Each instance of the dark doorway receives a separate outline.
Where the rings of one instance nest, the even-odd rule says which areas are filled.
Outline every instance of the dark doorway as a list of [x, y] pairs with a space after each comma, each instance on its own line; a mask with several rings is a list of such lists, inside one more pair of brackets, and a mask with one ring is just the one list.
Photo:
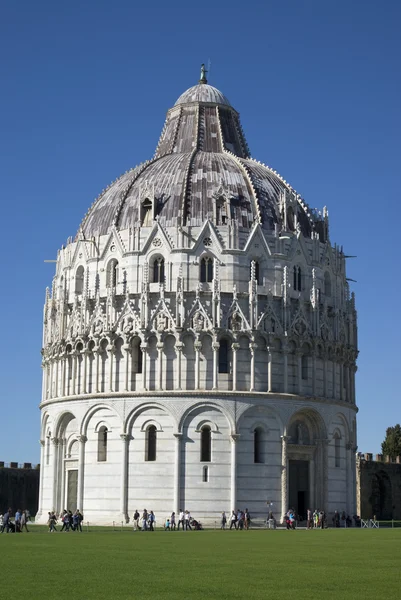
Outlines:
[[306, 512], [309, 507], [308, 505], [309, 501], [309, 462], [301, 460], [289, 460], [289, 508], [294, 509], [299, 516], [301, 521], [306, 518]]
[[77, 492], [78, 474], [78, 470], [68, 470], [67, 473], [68, 478], [67, 483], [67, 504], [66, 509], [74, 512], [77, 508]]

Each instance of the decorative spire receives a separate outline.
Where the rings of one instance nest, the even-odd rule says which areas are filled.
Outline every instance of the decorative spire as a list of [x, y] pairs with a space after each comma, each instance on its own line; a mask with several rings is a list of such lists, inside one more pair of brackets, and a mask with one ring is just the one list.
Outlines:
[[204, 64], [202, 63], [201, 67], [201, 71], [199, 83], [202, 84], [207, 84], [207, 82], [206, 73], [208, 72], [206, 69]]

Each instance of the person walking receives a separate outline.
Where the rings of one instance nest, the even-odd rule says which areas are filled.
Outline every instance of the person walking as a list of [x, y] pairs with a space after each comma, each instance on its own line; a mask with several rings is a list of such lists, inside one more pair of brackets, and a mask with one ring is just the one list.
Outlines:
[[150, 511], [149, 520], [149, 531], [154, 531], [154, 528], [155, 516], [153, 511]]
[[234, 525], [234, 529], [237, 529], [237, 516], [234, 510], [232, 510], [232, 513], [230, 519], [230, 525], [229, 529], [231, 530]]
[[138, 530], [139, 526], [139, 521], [140, 515], [137, 509], [136, 509], [134, 514], [133, 517], [133, 530], [136, 531]]
[[3, 533], [5, 529], [7, 534], [8, 532], [9, 534], [10, 526], [10, 520], [12, 512], [11, 508], [10, 507], [3, 516], [3, 521], [0, 534], [1, 533]]
[[245, 507], [244, 518], [244, 528], [247, 530], [249, 530], [250, 524], [250, 514], [247, 507], [246, 509]]
[[221, 526], [220, 528], [224, 530], [226, 527], [227, 520], [225, 512], [223, 510], [221, 517]]
[[184, 516], [185, 522], [185, 529], [188, 530], [188, 529], [192, 530], [192, 529], [190, 521], [191, 521], [191, 516], [189, 511], [187, 509], [185, 512], [185, 518]]
[[148, 513], [146, 509], [144, 509], [142, 517], [142, 531], [147, 531]]
[[180, 528], [180, 523], [182, 527], [183, 532], [185, 530], [185, 526], [184, 519], [185, 515], [181, 508], [180, 510], [178, 524], [177, 530], [181, 529]]
[[26, 512], [24, 509], [21, 514], [20, 524], [21, 528], [21, 533], [23, 530], [25, 526], [25, 528], [26, 532], [30, 532], [29, 531], [27, 527], [27, 523]]
[[170, 524], [171, 530], [175, 530], [176, 528], [176, 519], [175, 512], [173, 511], [170, 518]]
[[21, 509], [18, 508], [15, 514], [15, 518], [14, 522], [15, 524], [15, 531], [17, 532], [21, 532], [21, 522], [20, 524], [21, 518]]

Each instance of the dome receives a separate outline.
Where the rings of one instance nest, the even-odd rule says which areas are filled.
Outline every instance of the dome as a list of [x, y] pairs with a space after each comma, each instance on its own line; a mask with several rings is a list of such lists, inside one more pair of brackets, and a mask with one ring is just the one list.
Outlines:
[[[113, 225], [121, 229], [140, 225], [144, 227], [142, 207], [147, 195], [152, 195], [153, 220], [157, 218], [165, 227], [190, 226], [201, 227], [207, 217], [216, 225], [221, 226], [234, 222], [242, 229], [250, 230], [256, 221], [267, 231], [281, 230], [284, 225], [282, 202], [283, 197], [289, 196], [296, 205], [296, 225], [303, 235], [309, 237], [312, 230], [317, 230], [321, 236], [323, 229], [320, 222], [285, 180], [273, 170], [251, 158], [249, 148], [237, 112], [219, 90], [208, 84], [204, 76], [198, 84], [185, 91], [169, 111], [153, 158], [124, 174], [101, 193], [86, 215], [79, 230], [86, 238], [107, 234]], [[223, 196], [230, 206], [224, 219], [216, 218], [215, 200]]]
[[208, 84], [199, 83], [185, 91], [178, 99], [175, 104], [175, 106], [193, 102], [199, 102], [219, 104], [223, 105], [230, 106], [230, 103], [226, 97], [216, 88]]

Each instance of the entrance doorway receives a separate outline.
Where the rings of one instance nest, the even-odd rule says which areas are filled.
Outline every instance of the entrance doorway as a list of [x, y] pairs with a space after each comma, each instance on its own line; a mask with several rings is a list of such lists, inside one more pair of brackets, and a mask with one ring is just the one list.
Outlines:
[[78, 473], [78, 469], [71, 469], [67, 471], [67, 504], [66, 509], [74, 512], [77, 508], [77, 493]]
[[306, 519], [306, 510], [311, 507], [308, 506], [309, 500], [309, 462], [304, 460], [289, 460], [289, 507], [295, 510], [301, 520]]

